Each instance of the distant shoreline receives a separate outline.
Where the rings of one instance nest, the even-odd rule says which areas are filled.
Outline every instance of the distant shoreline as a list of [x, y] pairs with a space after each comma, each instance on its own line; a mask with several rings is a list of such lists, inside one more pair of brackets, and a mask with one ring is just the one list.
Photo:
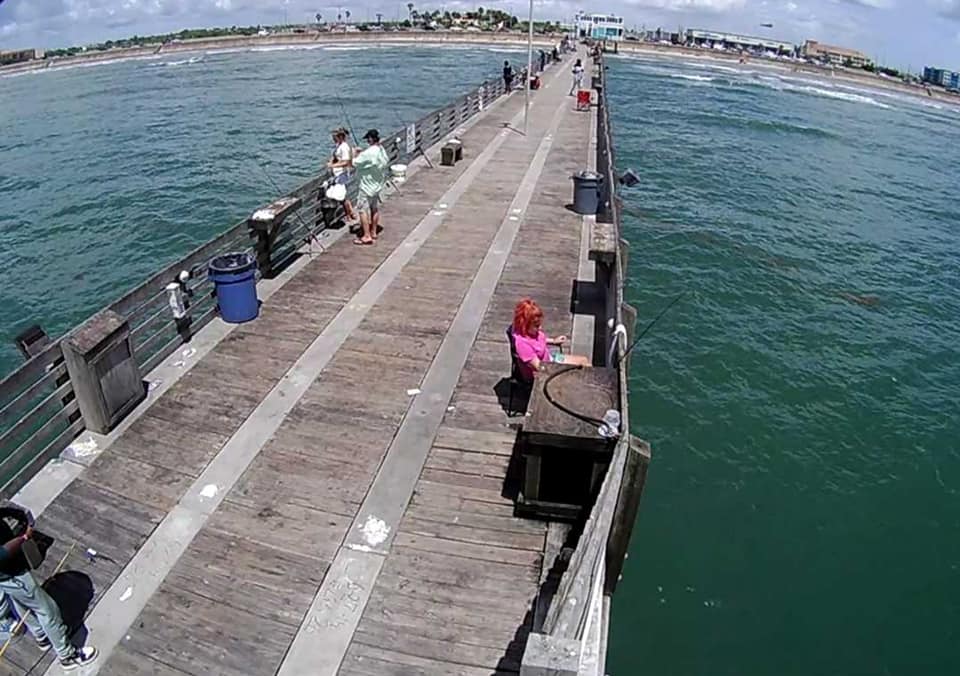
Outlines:
[[809, 74], [830, 81], [840, 81], [882, 91], [892, 91], [917, 97], [926, 100], [932, 100], [960, 107], [960, 96], [950, 94], [934, 88], [929, 89], [922, 85], [911, 85], [898, 80], [885, 78], [863, 71], [845, 68], [833, 68], [800, 62], [752, 57], [746, 57], [745, 62], [740, 64], [740, 55], [717, 50], [695, 49], [681, 46], [626, 42], [621, 44], [621, 54], [637, 53], [658, 54], [664, 56], [683, 56], [706, 60], [721, 60], [747, 68], [758, 65], [788, 72]]
[[[92, 52], [74, 56], [40, 60], [0, 67], [0, 76], [19, 73], [131, 59], [144, 59], [174, 53], [252, 49], [267, 47], [306, 47], [345, 44], [423, 44], [461, 44], [526, 46], [526, 35], [521, 33], [478, 33], [443, 31], [400, 31], [390, 32], [372, 31], [343, 33], [285, 33], [262, 36], [229, 36], [185, 40]], [[696, 49], [680, 46], [625, 41], [619, 44], [621, 54], [642, 53], [666, 56], [682, 56], [708, 60], [721, 60], [746, 67], [760, 65], [790, 72], [801, 72], [831, 81], [842, 81], [883, 91], [892, 91], [960, 107], [960, 97], [935, 89], [906, 83], [851, 69], [827, 67], [798, 62], [749, 57], [740, 65], [740, 55], [714, 50]], [[559, 42], [560, 36], [534, 35], [534, 44], [538, 47], [551, 47]]]

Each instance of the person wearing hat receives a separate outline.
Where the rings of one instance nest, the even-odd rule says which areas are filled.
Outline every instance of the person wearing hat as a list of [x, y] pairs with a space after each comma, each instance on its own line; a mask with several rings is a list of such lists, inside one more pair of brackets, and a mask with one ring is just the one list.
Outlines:
[[9, 637], [15, 635], [18, 624], [11, 611], [11, 605], [34, 638], [37, 646], [42, 651], [53, 649], [57, 656], [62, 670], [69, 671], [86, 666], [96, 660], [99, 651], [91, 646], [75, 647], [70, 640], [70, 631], [64, 622], [57, 603], [34, 578], [23, 548], [34, 535], [32, 514], [25, 508], [10, 501], [0, 507], [0, 636]]
[[[351, 177], [350, 172], [353, 165], [353, 150], [348, 142], [349, 131], [344, 128], [339, 128], [332, 131], [332, 136], [334, 144], [334, 151], [331, 159], [326, 165], [332, 170], [335, 185], [347, 186]], [[349, 199], [344, 196], [342, 200], [345, 214], [349, 223], [357, 220]]]
[[381, 199], [380, 195], [386, 183], [389, 164], [389, 157], [381, 145], [379, 133], [376, 129], [369, 129], [362, 139], [368, 143], [367, 149], [354, 153], [353, 163], [359, 182], [359, 193], [357, 203], [362, 230], [362, 235], [353, 241], [358, 245], [370, 245], [375, 243], [378, 234], [381, 229], [379, 211]]

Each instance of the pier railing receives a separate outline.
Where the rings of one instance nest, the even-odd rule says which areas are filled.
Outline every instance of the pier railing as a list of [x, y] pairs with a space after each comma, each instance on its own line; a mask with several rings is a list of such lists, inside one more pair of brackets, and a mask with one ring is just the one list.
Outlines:
[[[63, 357], [62, 342], [69, 334], [53, 341], [0, 383], [0, 497], [10, 497], [50, 460], [57, 457], [86, 428]], [[246, 219], [170, 264], [106, 307], [128, 322], [134, 358], [142, 374], [147, 374], [188, 341], [218, 314], [213, 285], [207, 276], [207, 263], [221, 252], [254, 251], [256, 236]], [[454, 135], [458, 128], [504, 95], [504, 80], [495, 76], [404, 128], [382, 135], [382, 144], [392, 163], [408, 162], [437, 143]], [[298, 198], [301, 206], [286, 218], [270, 242], [271, 272], [277, 273], [298, 257], [305, 244], [327, 226], [319, 206], [325, 182], [332, 176], [327, 169], [284, 196]], [[187, 306], [187, 317], [176, 320], [169, 305], [167, 285], [178, 282]], [[357, 185], [348, 186], [349, 196], [356, 197]], [[183, 270], [189, 275], [181, 279]]]
[[610, 329], [607, 340], [617, 340], [613, 364], [604, 364], [618, 369], [619, 401], [623, 432], [616, 445], [611, 462], [596, 498], [545, 615], [543, 624], [530, 635], [522, 663], [521, 676], [549, 673], [559, 676], [604, 676], [610, 600], [620, 577], [645, 480], [651, 450], [647, 444], [629, 434], [628, 361], [625, 352], [632, 336], [635, 312], [624, 300], [623, 289], [627, 260], [627, 242], [622, 239], [620, 203], [616, 195], [617, 177], [607, 99], [605, 69], [601, 61], [597, 67], [597, 171], [603, 176], [604, 192], [596, 219], [597, 228], [612, 231], [611, 255], [598, 262], [598, 279], [606, 282], [607, 318], [614, 318], [614, 328], [624, 326], [626, 336]]

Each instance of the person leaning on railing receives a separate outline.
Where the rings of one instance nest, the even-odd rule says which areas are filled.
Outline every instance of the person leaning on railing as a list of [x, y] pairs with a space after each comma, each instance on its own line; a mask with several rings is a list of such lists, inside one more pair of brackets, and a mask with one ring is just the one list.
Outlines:
[[[97, 649], [91, 646], [75, 647], [71, 645], [69, 631], [63, 620], [59, 607], [46, 591], [36, 582], [23, 551], [24, 544], [33, 536], [33, 518], [29, 511], [12, 502], [0, 507], [0, 542], [4, 543], [0, 548], [0, 591], [4, 595], [0, 601], [0, 636], [7, 640], [19, 626], [12, 614], [10, 607], [11, 602], [34, 638], [39, 649], [44, 652], [53, 647], [59, 658], [61, 668], [66, 672], [92, 663], [97, 657]], [[22, 534], [16, 535], [6, 519], [16, 522], [16, 529]]]

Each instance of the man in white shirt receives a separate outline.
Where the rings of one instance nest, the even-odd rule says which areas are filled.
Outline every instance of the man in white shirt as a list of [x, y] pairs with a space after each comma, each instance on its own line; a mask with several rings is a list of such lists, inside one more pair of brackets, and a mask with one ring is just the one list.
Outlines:
[[370, 245], [374, 244], [381, 229], [379, 210], [381, 198], [380, 194], [386, 183], [389, 164], [389, 157], [381, 145], [379, 133], [376, 129], [369, 129], [363, 138], [368, 144], [368, 148], [354, 155], [353, 164], [359, 178], [359, 194], [357, 207], [359, 208], [362, 236], [354, 240], [355, 245]]

